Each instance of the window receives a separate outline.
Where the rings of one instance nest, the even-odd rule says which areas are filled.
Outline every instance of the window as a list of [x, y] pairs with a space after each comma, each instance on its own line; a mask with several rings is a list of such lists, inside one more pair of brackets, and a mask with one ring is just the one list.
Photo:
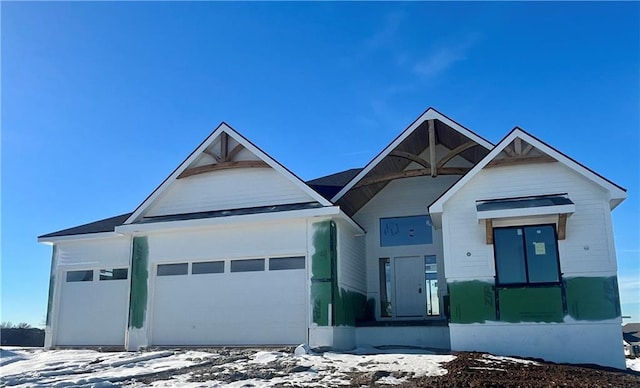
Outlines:
[[196, 262], [192, 263], [192, 274], [201, 274], [220, 273], [224, 273], [224, 261], [213, 261], [209, 262]]
[[165, 276], [182, 275], [186, 275], [188, 272], [188, 263], [180, 263], [178, 264], [159, 264], [157, 268], [157, 276]]
[[439, 303], [437, 273], [437, 257], [434, 255], [424, 256], [425, 268], [425, 289], [427, 302], [426, 307], [427, 315], [432, 316], [436, 316], [440, 314], [439, 307]]
[[66, 276], [66, 281], [69, 282], [76, 282], [93, 281], [93, 270], [81, 270], [77, 271], [67, 271]]
[[392, 317], [391, 291], [391, 273], [390, 258], [380, 258], [379, 261], [380, 290], [381, 317]]
[[427, 215], [389, 218], [380, 218], [380, 243], [382, 247], [411, 245], [430, 244], [433, 242], [431, 218]]
[[116, 269], [101, 269], [100, 272], [99, 276], [99, 280], [103, 281], [104, 280], [118, 280], [127, 279], [128, 272], [128, 268], [118, 268]]
[[250, 259], [246, 260], [231, 260], [231, 272], [243, 272], [260, 271], [264, 271], [265, 267], [265, 259]]
[[305, 269], [305, 256], [299, 257], [293, 257], [271, 258], [269, 260], [269, 271], [276, 270]]
[[560, 273], [555, 225], [540, 225], [536, 226], [494, 228], [494, 244], [497, 279], [498, 285], [547, 284], [556, 284], [560, 282]]

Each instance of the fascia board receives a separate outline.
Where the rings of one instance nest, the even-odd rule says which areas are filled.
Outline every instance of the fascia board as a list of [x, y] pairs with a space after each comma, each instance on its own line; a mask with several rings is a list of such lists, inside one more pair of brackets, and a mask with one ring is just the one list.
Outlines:
[[36, 240], [40, 243], [51, 245], [59, 242], [87, 240], [105, 239], [117, 237], [121, 237], [123, 235], [115, 232], [100, 232], [98, 233], [92, 233], [71, 235], [50, 237], [40, 237]]
[[344, 187], [330, 200], [335, 203], [343, 196], [387, 156], [391, 152], [426, 120], [437, 119], [455, 130], [489, 150], [495, 147], [489, 142], [432, 108], [429, 108], [395, 139], [379, 154], [371, 161]]
[[262, 222], [313, 217], [332, 216], [339, 215], [340, 211], [339, 206], [329, 206], [320, 208], [256, 214], [242, 215], [191, 220], [159, 222], [138, 224], [127, 224], [116, 227], [116, 232], [122, 234], [128, 234], [145, 233], [157, 231], [166, 231], [183, 229], [200, 228], [213, 226]]
[[575, 204], [568, 204], [566, 205], [547, 206], [526, 208], [507, 209], [484, 211], [477, 211], [477, 220], [504, 218], [536, 216], [559, 214], [571, 214], [575, 212]]

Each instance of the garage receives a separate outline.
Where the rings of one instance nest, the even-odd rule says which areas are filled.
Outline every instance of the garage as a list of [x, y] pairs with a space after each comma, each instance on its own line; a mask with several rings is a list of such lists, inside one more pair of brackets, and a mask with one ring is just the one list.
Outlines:
[[156, 264], [153, 269], [154, 283], [151, 328], [151, 344], [157, 345], [292, 345], [307, 342], [307, 287], [306, 258], [302, 256], [267, 257], [226, 260], [183, 262]]
[[90, 269], [61, 271], [61, 293], [56, 344], [60, 346], [124, 346], [128, 312], [128, 268], [110, 268], [108, 269]]

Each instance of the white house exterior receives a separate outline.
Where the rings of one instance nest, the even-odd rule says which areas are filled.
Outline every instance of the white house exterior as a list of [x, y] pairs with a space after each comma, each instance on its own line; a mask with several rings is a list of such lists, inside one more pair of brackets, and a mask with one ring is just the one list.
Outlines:
[[610, 212], [626, 197], [626, 191], [518, 128], [495, 146], [430, 107], [363, 169], [352, 169], [305, 183], [223, 122], [136, 210], [127, 214], [38, 237], [53, 248], [45, 347], [112, 346], [132, 350], [150, 346], [177, 345], [293, 345], [301, 343], [347, 349], [359, 345], [408, 345], [443, 349], [488, 351], [498, 354], [538, 357], [557, 362], [588, 363], [624, 368], [616, 263]]

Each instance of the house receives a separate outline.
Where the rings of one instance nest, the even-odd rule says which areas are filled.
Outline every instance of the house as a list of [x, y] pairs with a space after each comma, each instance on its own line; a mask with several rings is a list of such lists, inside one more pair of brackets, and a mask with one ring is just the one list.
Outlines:
[[640, 357], [640, 323], [627, 323], [622, 327], [623, 335], [623, 341], [625, 357], [634, 358]]
[[131, 350], [149, 346], [174, 345], [276, 345], [305, 343], [346, 349], [361, 345], [403, 345], [537, 357], [557, 362], [588, 363], [624, 368], [617, 269], [610, 212], [627, 197], [624, 189], [517, 127], [495, 145], [430, 107], [362, 169], [353, 169], [305, 182], [223, 122], [131, 213], [40, 236], [39, 241], [53, 246], [45, 347], [113, 345]]

